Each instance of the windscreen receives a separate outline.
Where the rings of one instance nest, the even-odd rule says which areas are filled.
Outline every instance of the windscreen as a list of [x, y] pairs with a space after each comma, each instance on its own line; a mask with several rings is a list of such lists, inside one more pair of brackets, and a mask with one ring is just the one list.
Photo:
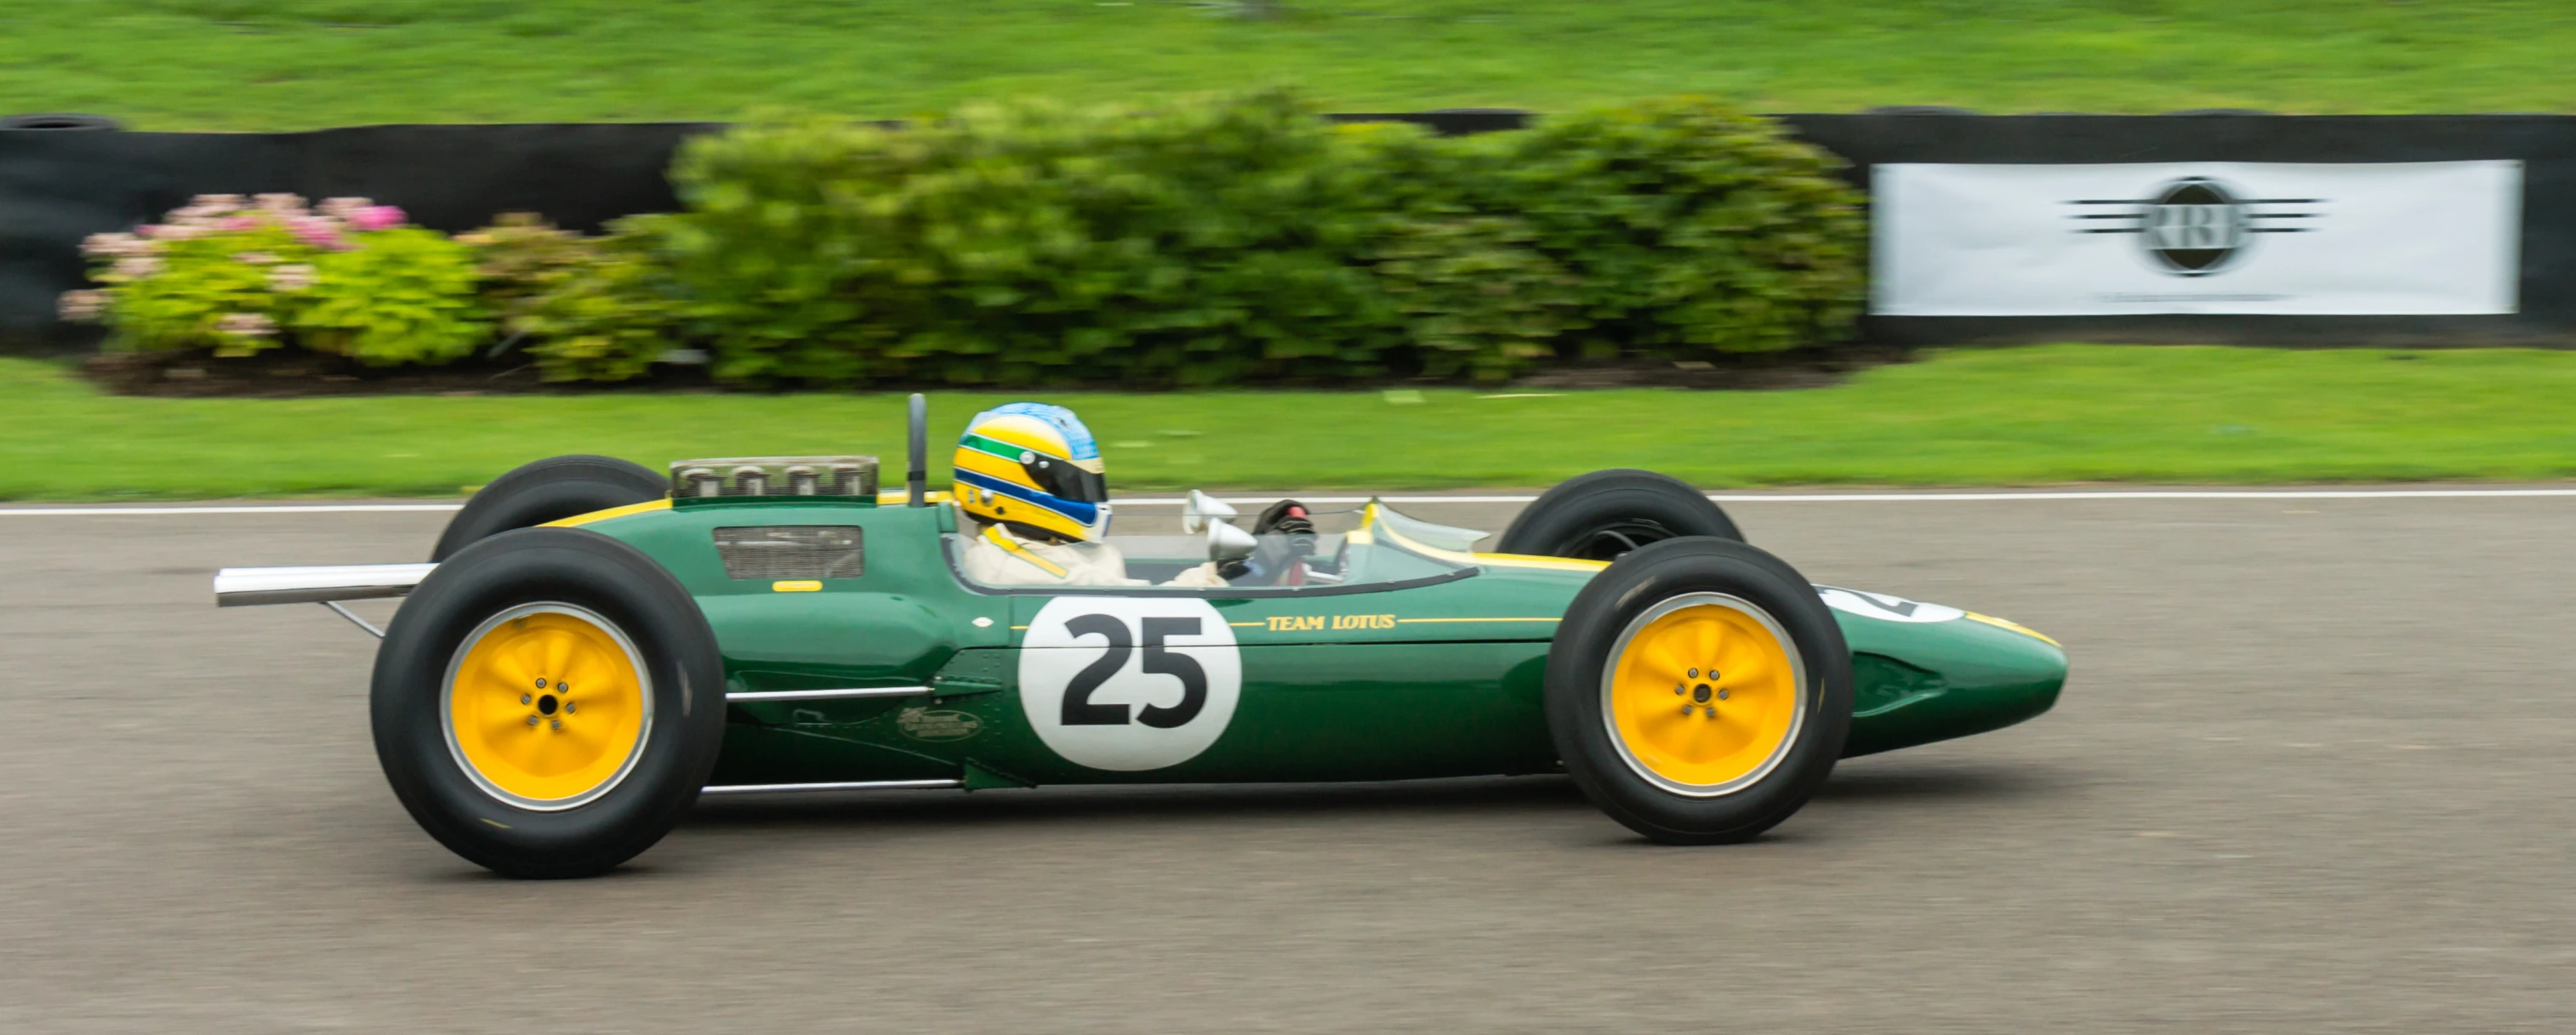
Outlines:
[[[1000, 587], [1027, 585], [1136, 586], [1204, 591], [1227, 588], [1295, 589], [1393, 585], [1456, 575], [1475, 567], [1471, 546], [1491, 533], [1421, 522], [1374, 501], [1366, 505], [1309, 512], [1312, 530], [1252, 535], [1249, 553], [1212, 562], [1209, 533], [1186, 533], [1180, 516], [1168, 510], [1123, 512], [1114, 519], [1111, 533], [1102, 544], [1042, 544], [970, 527], [951, 538], [951, 550], [969, 581]], [[1255, 518], [1240, 515], [1229, 523], [1249, 533]]]

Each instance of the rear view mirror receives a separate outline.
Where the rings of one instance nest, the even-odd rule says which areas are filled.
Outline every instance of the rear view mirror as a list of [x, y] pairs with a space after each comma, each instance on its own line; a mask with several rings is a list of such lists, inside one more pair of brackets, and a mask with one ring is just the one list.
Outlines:
[[1206, 527], [1209, 559], [1221, 563], [1238, 560], [1251, 556], [1259, 542], [1253, 534], [1221, 521], [1208, 522]]
[[1238, 516], [1238, 511], [1231, 505], [1209, 496], [1202, 491], [1193, 489], [1189, 492], [1182, 518], [1184, 534], [1196, 534], [1213, 525], [1226, 525], [1228, 519]]

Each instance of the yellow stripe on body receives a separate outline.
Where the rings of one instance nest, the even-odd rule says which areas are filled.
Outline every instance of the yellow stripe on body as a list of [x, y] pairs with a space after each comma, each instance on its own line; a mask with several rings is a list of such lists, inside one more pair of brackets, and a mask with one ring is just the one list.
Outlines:
[[[1465, 552], [1445, 549], [1422, 543], [1390, 528], [1376, 530], [1394, 544], [1414, 553], [1455, 563], [1500, 568], [1576, 571], [1598, 571], [1607, 567], [1609, 562], [1578, 559], [1502, 553]], [[1367, 542], [1356, 537], [1371, 530], [1365, 527], [1345, 536], [1347, 542]], [[1373, 523], [1375, 514], [1373, 507], [1368, 519]]]
[[2059, 642], [2044, 634], [2015, 622], [2008, 620], [1971, 612], [1964, 612], [1965, 618], [2028, 635], [2063, 649]]
[[1478, 552], [1470, 555], [1477, 564], [1494, 567], [1552, 570], [1587, 571], [1599, 571], [1608, 567], [1610, 562], [1593, 560], [1499, 553]]
[[646, 512], [670, 509], [673, 500], [665, 498], [591, 512], [546, 523], [538, 527], [577, 527], [591, 523]]

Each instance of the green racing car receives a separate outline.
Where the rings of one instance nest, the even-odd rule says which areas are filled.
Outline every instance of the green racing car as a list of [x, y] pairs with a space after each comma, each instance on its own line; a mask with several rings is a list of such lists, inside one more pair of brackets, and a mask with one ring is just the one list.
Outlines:
[[[1128, 585], [1034, 586], [980, 582], [960, 560], [977, 531], [953, 494], [927, 491], [918, 399], [906, 489], [880, 495], [872, 457], [764, 457], [680, 461], [666, 473], [599, 456], [540, 460], [492, 481], [453, 520], [429, 564], [224, 569], [214, 583], [219, 605], [321, 602], [380, 635], [370, 702], [375, 747], [396, 795], [427, 832], [464, 858], [511, 877], [597, 875], [651, 847], [702, 795], [908, 788], [990, 789], [1072, 784], [1352, 781], [1566, 772], [1603, 811], [1649, 839], [1678, 845], [1742, 841], [1782, 821], [1808, 801], [1839, 759], [1995, 730], [2051, 708], [2068, 670], [2058, 643], [2011, 621], [1877, 593], [1812, 585], [1787, 563], [1746, 543], [1715, 502], [1675, 480], [1643, 471], [1601, 471], [1559, 484], [1518, 515], [1492, 553], [1475, 549], [1488, 534], [1415, 520], [1380, 501], [1241, 528], [1232, 507], [1197, 492], [1169, 534], [1106, 537], [1124, 556]], [[404, 596], [386, 629], [370, 627], [340, 601]]]

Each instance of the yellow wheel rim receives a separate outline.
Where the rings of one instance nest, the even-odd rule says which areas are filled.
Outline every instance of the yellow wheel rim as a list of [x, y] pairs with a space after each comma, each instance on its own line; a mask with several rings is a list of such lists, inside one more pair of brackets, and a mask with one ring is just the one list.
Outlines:
[[509, 804], [539, 810], [569, 809], [601, 796], [622, 780], [640, 756], [652, 716], [649, 680], [634, 646], [611, 621], [586, 609], [558, 602], [511, 607], [487, 620], [463, 641], [452, 661], [443, 689], [448, 743], [458, 764], [484, 791]]
[[1693, 593], [1665, 600], [1631, 622], [1614, 646], [1603, 675], [1603, 715], [1612, 741], [1632, 770], [1667, 791], [1699, 798], [1728, 794], [1758, 782], [1786, 755], [1806, 718], [1804, 664], [1780, 625], [1761, 607], [1729, 594]]

